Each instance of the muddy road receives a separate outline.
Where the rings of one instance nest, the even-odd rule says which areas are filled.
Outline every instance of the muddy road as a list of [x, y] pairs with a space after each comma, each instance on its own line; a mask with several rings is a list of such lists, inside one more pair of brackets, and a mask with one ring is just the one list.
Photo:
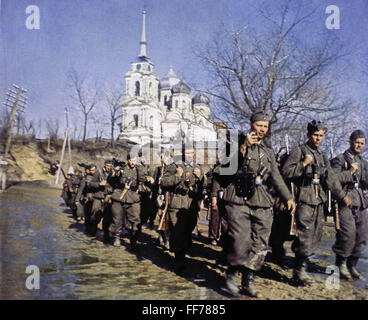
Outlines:
[[[201, 213], [200, 228], [202, 236], [196, 237], [187, 257], [189, 261], [187, 273], [183, 276], [176, 275], [172, 269], [172, 254], [156, 244], [157, 235], [156, 231], [145, 228], [139, 239], [137, 252], [133, 253], [129, 251], [129, 241], [127, 236], [122, 236], [122, 246], [118, 248], [103, 244], [103, 232], [98, 230], [97, 239], [87, 237], [84, 233], [84, 224], [74, 222], [69, 208], [64, 206], [60, 197], [61, 191], [46, 182], [31, 182], [15, 185], [0, 194], [0, 299], [134, 299], [138, 300], [183, 299], [214, 299], [218, 300], [231, 299], [220, 289], [223, 284], [225, 267], [218, 262], [221, 249], [210, 244], [205, 236], [207, 229], [205, 213]], [[308, 287], [295, 287], [291, 281], [292, 269], [284, 270], [267, 260], [255, 282], [261, 294], [261, 299], [289, 300], [300, 299], [341, 299], [355, 300], [368, 299], [368, 286], [366, 281], [329, 283], [330, 276], [325, 273], [326, 267], [331, 266], [334, 260], [331, 249], [333, 232], [328, 232], [316, 255], [312, 257], [312, 274], [316, 281]], [[31, 274], [25, 272], [29, 265], [38, 266], [40, 273], [40, 289], [31, 290], [26, 288], [26, 281]], [[363, 259], [359, 260], [358, 267], [368, 279], [368, 251]], [[289, 265], [292, 266], [292, 255], [289, 250]], [[251, 299], [244, 296], [239, 299]]]

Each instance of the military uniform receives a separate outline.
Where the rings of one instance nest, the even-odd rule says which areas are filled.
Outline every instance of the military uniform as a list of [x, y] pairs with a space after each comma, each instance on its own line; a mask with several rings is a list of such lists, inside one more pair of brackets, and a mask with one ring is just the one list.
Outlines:
[[[339, 212], [340, 230], [337, 230], [336, 239], [333, 249], [337, 256], [337, 265], [343, 263], [347, 258], [347, 265], [349, 269], [356, 266], [358, 260], [362, 255], [367, 246], [368, 236], [367, 216], [368, 201], [365, 197], [362, 188], [368, 187], [368, 164], [359, 154], [355, 154], [349, 149], [342, 154], [331, 160], [331, 165], [337, 174], [340, 181], [344, 189], [352, 201], [352, 207], [348, 207], [342, 203], [339, 204]], [[351, 175], [350, 169], [352, 163], [359, 163], [358, 171]], [[353, 276], [355, 274], [351, 272]]]
[[79, 219], [83, 216], [83, 212], [79, 206], [79, 210], [78, 211], [78, 206], [76, 205], [78, 193], [81, 184], [82, 178], [81, 172], [79, 170], [79, 175], [75, 174], [70, 180], [70, 191], [71, 195], [70, 206], [72, 210], [73, 218], [77, 220], [79, 217]]
[[[141, 199], [138, 188], [139, 183], [138, 178], [138, 171], [136, 167], [131, 167], [128, 165], [123, 169], [119, 184], [121, 186], [115, 189], [112, 197], [114, 209], [114, 221], [118, 220], [113, 224], [116, 229], [111, 232], [117, 232], [120, 228], [122, 222], [129, 232], [132, 249], [134, 249], [135, 243], [141, 230]], [[128, 188], [123, 199], [120, 199], [124, 186]], [[120, 207], [117, 202], [121, 203]], [[120, 217], [122, 217], [122, 221], [120, 221]]]
[[152, 227], [153, 227], [153, 223], [157, 210], [155, 210], [155, 205], [153, 197], [153, 190], [154, 182], [147, 182], [146, 179], [147, 175], [152, 177], [153, 173], [149, 165], [142, 162], [137, 165], [138, 175], [138, 179], [139, 183], [138, 188], [141, 199], [141, 224], [143, 225], [149, 220]]
[[[282, 169], [284, 177], [293, 181], [298, 190], [296, 197], [297, 205], [296, 220], [298, 235], [292, 246], [292, 250], [295, 252], [296, 260], [296, 267], [293, 275], [303, 281], [308, 280], [305, 274], [307, 258], [312, 255], [316, 247], [322, 236], [322, 231], [324, 215], [324, 206], [327, 199], [327, 190], [330, 189], [334, 197], [340, 201], [345, 197], [346, 193], [341, 189], [341, 185], [336, 175], [331, 167], [328, 159], [324, 152], [319, 149], [314, 149], [309, 142], [297, 147], [292, 150]], [[305, 167], [303, 166], [302, 162], [306, 155], [311, 155], [313, 158], [313, 162]], [[315, 187], [318, 191], [318, 197], [316, 196]], [[314, 179], [317, 174], [318, 180]]]
[[[105, 186], [100, 186], [100, 182], [108, 180], [109, 173], [103, 168], [102, 170], [98, 170], [92, 177], [91, 181], [87, 181], [87, 185], [90, 190], [93, 194], [93, 199], [91, 211], [91, 215], [89, 221], [89, 225], [88, 232], [92, 235], [96, 235], [97, 227], [99, 223], [103, 217], [106, 211], [110, 209], [108, 205], [105, 202], [105, 195], [106, 197]], [[107, 240], [108, 231], [107, 228], [108, 223], [108, 219], [104, 219], [103, 224], [104, 236], [104, 240]]]
[[[206, 181], [201, 166], [196, 164], [183, 162], [180, 160], [173, 163], [168, 166], [161, 181], [161, 186], [170, 192], [170, 200], [168, 208], [168, 212], [170, 237], [170, 251], [175, 252], [175, 258], [176, 266], [180, 268], [183, 266], [185, 255], [192, 242], [192, 233], [197, 223], [198, 213], [200, 209], [200, 202], [202, 199], [203, 189], [206, 185]], [[195, 167], [200, 168], [200, 177], [198, 178], [192, 173]], [[183, 175], [180, 177], [176, 174], [178, 166], [183, 169]], [[189, 175], [188, 179], [185, 178], [188, 173]]]
[[[239, 153], [238, 162], [238, 171], [235, 175], [226, 177], [227, 185], [224, 191], [223, 200], [227, 216], [228, 228], [227, 236], [228, 240], [226, 244], [227, 259], [230, 266], [244, 266], [253, 271], [259, 270], [262, 266], [267, 252], [267, 248], [273, 217], [272, 207], [274, 202], [274, 199], [269, 190], [270, 185], [274, 186], [282, 198], [286, 200], [290, 199], [291, 195], [279, 172], [273, 151], [264, 145], [263, 140], [259, 143], [248, 147], [245, 158]], [[238, 194], [236, 178], [243, 173], [253, 174], [258, 175], [264, 167], [265, 172], [258, 185], [254, 186], [254, 195], [247, 199]]]

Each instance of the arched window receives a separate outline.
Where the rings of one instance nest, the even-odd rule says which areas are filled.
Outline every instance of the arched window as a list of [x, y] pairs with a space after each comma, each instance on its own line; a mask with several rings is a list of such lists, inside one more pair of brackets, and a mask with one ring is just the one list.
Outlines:
[[175, 108], [178, 108], [178, 100], [175, 100]]
[[154, 125], [154, 118], [152, 114], [149, 118], [149, 128], [152, 129], [153, 129]]
[[150, 81], [149, 86], [149, 93], [152, 97], [153, 93], [152, 88], [152, 84]]
[[135, 83], [135, 96], [140, 96], [140, 83], [141, 82], [137, 81]]

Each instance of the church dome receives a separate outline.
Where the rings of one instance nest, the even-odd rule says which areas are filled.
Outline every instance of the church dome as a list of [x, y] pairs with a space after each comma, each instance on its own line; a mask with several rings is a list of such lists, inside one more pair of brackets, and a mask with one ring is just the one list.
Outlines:
[[190, 94], [191, 90], [189, 86], [187, 85], [182, 81], [180, 81], [180, 82], [173, 86], [172, 88], [172, 92], [173, 94], [178, 93]]
[[201, 92], [198, 93], [193, 97], [192, 102], [193, 106], [195, 104], [204, 104], [208, 105], [210, 101], [209, 102], [209, 98], [206, 95]]
[[161, 79], [159, 83], [160, 87], [160, 89], [170, 89], [175, 85], [180, 82], [180, 80], [175, 74], [171, 66], [170, 69], [166, 76]]

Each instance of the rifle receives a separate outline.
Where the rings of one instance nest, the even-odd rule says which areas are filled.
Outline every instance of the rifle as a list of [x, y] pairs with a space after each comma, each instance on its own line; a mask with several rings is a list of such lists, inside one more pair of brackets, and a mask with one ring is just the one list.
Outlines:
[[170, 199], [170, 193], [167, 191], [165, 194], [165, 206], [163, 210], [162, 211], [162, 215], [161, 217], [159, 226], [157, 230], [167, 230], [168, 228], [168, 221], [167, 216], [168, 206]]
[[129, 190], [132, 183], [132, 180], [129, 178], [124, 188], [124, 189], [121, 194], [119, 199], [122, 200], [123, 200], [124, 197], [128, 190]]
[[[297, 236], [297, 228], [295, 216], [295, 213], [291, 213], [291, 223], [290, 227], [289, 234], [293, 236]], [[289, 145], [289, 141], [287, 133], [285, 136], [286, 150], [287, 155], [289, 156], [290, 152]], [[290, 184], [292, 197], [295, 201], [295, 186], [293, 182], [290, 182]]]
[[[338, 203], [335, 199], [334, 204], [334, 218], [335, 226], [336, 230], [340, 230], [339, 213]], [[330, 140], [330, 155], [331, 161], [334, 157], [334, 153], [333, 148], [332, 137]], [[330, 190], [329, 189], [329, 207], [333, 205], [330, 204], [331, 201], [332, 203], [332, 195]], [[332, 208], [331, 209], [332, 211]]]

